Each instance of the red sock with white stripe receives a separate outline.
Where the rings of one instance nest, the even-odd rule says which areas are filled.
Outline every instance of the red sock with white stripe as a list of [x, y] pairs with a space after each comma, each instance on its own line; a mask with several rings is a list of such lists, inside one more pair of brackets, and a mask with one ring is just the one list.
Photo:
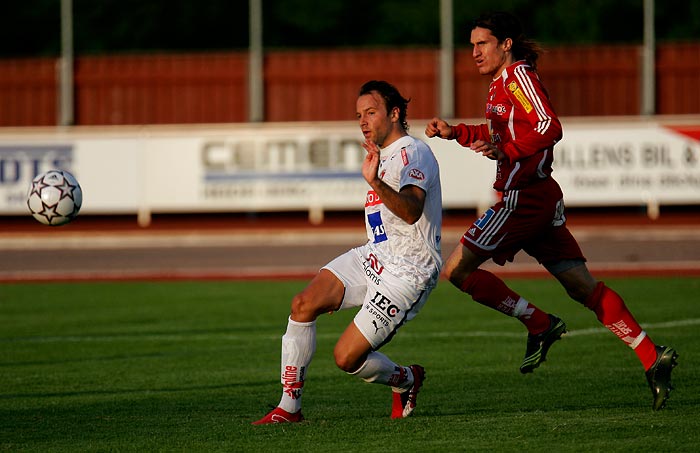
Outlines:
[[538, 334], [549, 328], [550, 322], [548, 314], [526, 300], [509, 288], [502, 280], [492, 273], [478, 268], [468, 276], [462, 283], [459, 289], [464, 292], [471, 295], [476, 302], [517, 318], [523, 323], [531, 334]]
[[603, 282], [599, 282], [594, 291], [585, 302], [585, 306], [593, 311], [600, 322], [626, 344], [634, 350], [645, 370], [649, 369], [654, 363], [656, 359], [656, 352], [655, 345], [635, 319], [620, 296], [614, 291], [606, 286]]

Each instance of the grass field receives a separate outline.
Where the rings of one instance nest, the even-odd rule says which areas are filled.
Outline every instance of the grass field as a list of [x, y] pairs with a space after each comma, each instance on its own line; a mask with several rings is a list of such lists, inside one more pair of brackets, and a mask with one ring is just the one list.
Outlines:
[[336, 369], [332, 357], [332, 346], [355, 312], [347, 311], [318, 319], [318, 345], [305, 388], [304, 411], [307, 421], [298, 425], [250, 426], [279, 401], [280, 338], [285, 329], [290, 297], [307, 282], [209, 282], [14, 284], [0, 285], [0, 451], [70, 452], [87, 451], [153, 452], [157, 451], [250, 452], [297, 451], [311, 452], [426, 451], [604, 451], [647, 452], [697, 451], [700, 441], [700, 337], [697, 333], [700, 322], [700, 280], [691, 278], [608, 279], [608, 284], [618, 290], [655, 342], [673, 345], [681, 354], [674, 375], [675, 390], [665, 410], [652, 412], [651, 397], [642, 368], [632, 352], [598, 324], [592, 313], [566, 298], [559, 286], [551, 280], [510, 280], [511, 285], [532, 301], [564, 318], [571, 332], [553, 347], [546, 362], [530, 376], [517, 372], [525, 344], [525, 331], [520, 323], [476, 304], [443, 281], [421, 314], [381, 350], [401, 364], [424, 364], [428, 375], [413, 418], [389, 420], [391, 395], [388, 387], [367, 384]]

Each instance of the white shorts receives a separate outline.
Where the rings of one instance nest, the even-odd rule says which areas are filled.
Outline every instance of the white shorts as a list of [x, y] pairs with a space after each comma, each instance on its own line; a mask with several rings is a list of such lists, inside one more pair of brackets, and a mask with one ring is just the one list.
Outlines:
[[350, 250], [334, 259], [323, 268], [332, 272], [344, 285], [345, 293], [340, 309], [362, 307], [354, 319], [354, 323], [376, 351], [391, 339], [401, 325], [414, 318], [425, 303], [432, 289], [420, 289], [388, 272], [371, 252], [368, 246], [364, 245]]

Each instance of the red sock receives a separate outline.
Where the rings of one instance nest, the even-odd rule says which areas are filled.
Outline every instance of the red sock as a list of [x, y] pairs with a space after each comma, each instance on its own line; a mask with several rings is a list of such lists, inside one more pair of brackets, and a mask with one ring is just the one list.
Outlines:
[[471, 295], [476, 302], [515, 317], [523, 323], [531, 334], [537, 334], [546, 330], [550, 325], [548, 314], [528, 302], [512, 290], [499, 278], [490, 272], [478, 268], [461, 283], [460, 290]]
[[598, 320], [619, 338], [634, 350], [645, 370], [649, 369], [656, 360], [656, 352], [655, 345], [637, 322], [626, 306], [623, 300], [617, 293], [606, 286], [603, 282], [599, 282], [594, 291], [586, 301], [585, 306], [593, 311], [597, 316]]

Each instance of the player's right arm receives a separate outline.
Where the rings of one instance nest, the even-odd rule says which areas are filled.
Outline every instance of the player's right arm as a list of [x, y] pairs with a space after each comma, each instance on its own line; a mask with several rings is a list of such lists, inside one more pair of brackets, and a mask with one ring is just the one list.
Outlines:
[[428, 137], [437, 137], [448, 140], [455, 140], [464, 147], [468, 147], [477, 152], [480, 152], [491, 159], [495, 153], [494, 151], [496, 147], [491, 144], [491, 137], [487, 124], [471, 125], [467, 125], [462, 123], [452, 126], [444, 120], [436, 117], [429, 121], [426, 127], [425, 134]]
[[398, 192], [384, 182], [378, 174], [379, 161], [380, 157], [380, 150], [374, 142], [367, 140], [362, 145], [367, 152], [362, 168], [362, 174], [365, 179], [389, 210], [408, 224], [415, 224], [422, 216], [426, 195], [425, 191], [419, 187], [414, 185], [405, 185]]
[[448, 124], [445, 120], [436, 117], [430, 120], [426, 126], [425, 134], [428, 138], [437, 137], [448, 140], [453, 139], [453, 131], [452, 126]]

